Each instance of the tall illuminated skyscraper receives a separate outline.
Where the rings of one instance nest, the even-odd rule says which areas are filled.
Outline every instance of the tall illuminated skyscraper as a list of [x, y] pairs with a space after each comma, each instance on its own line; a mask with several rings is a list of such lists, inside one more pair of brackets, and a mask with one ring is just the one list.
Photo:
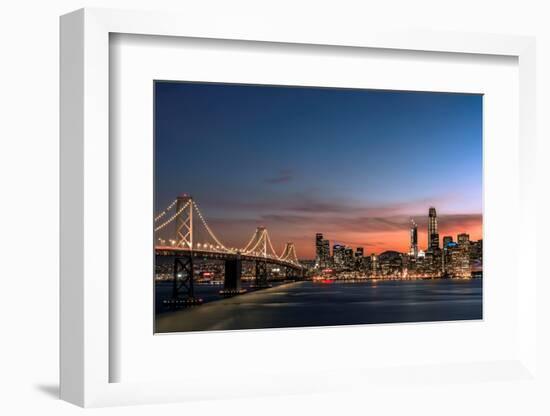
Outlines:
[[323, 234], [321, 233], [317, 233], [316, 236], [315, 240], [316, 252], [316, 267], [322, 267], [321, 264], [323, 260]]
[[323, 238], [322, 243], [322, 262], [321, 267], [326, 267], [330, 266], [331, 261], [330, 256], [330, 244], [329, 240]]
[[429, 210], [428, 233], [428, 251], [432, 251], [439, 248], [439, 239], [436, 210], [434, 207], [430, 207]]
[[330, 251], [330, 246], [329, 240], [325, 240], [322, 233], [317, 233], [315, 239], [316, 253], [316, 257], [315, 264], [317, 268], [322, 268], [327, 267], [329, 263]]
[[444, 236], [443, 238], [442, 259], [442, 270], [444, 274], [448, 274], [450, 269], [449, 264], [451, 255], [451, 249], [450, 247], [454, 245], [452, 236]]
[[414, 257], [415, 259], [418, 255], [418, 234], [417, 225], [413, 219], [411, 217], [410, 236], [410, 255]]
[[471, 277], [470, 262], [470, 245], [469, 234], [462, 233], [457, 236], [458, 247], [460, 252], [459, 259], [459, 270], [458, 270], [460, 277]]

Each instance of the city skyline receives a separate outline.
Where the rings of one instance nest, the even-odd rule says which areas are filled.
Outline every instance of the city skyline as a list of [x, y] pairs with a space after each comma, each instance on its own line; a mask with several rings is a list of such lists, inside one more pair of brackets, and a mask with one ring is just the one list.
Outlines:
[[365, 249], [365, 253], [380, 253], [387, 250], [408, 252], [410, 217], [418, 223], [418, 246], [424, 251], [427, 247], [427, 207], [438, 206], [439, 238], [467, 233], [473, 241], [482, 238], [481, 187], [481, 95], [384, 91], [162, 82], [155, 84], [155, 149], [156, 153], [155, 204], [157, 212], [179, 193], [187, 192], [200, 201], [204, 213], [227, 245], [239, 247], [257, 226], [267, 226], [276, 249], [280, 251], [287, 241], [294, 241], [299, 258], [312, 259], [316, 256], [311, 240], [321, 231], [331, 242]]
[[[359, 244], [355, 245], [351, 244], [347, 244], [336, 238], [331, 238], [331, 236], [319, 230], [315, 235], [317, 236], [321, 235], [323, 239], [329, 241], [331, 251], [334, 246], [340, 246], [352, 248], [354, 250], [358, 248], [363, 249], [365, 256], [372, 254], [378, 255], [386, 251], [395, 251], [404, 254], [409, 254], [412, 250], [417, 256], [419, 252], [426, 252], [430, 249], [429, 234], [429, 228], [430, 216], [426, 215], [427, 221], [418, 220], [418, 217], [409, 217], [409, 222], [407, 223], [405, 233], [401, 233], [406, 240], [400, 247], [406, 247], [406, 249], [398, 249], [389, 247], [384, 250], [378, 252], [374, 251], [368, 251], [364, 245]], [[441, 249], [445, 246], [444, 239], [449, 237], [454, 241], [462, 234], [467, 234], [472, 241], [481, 240], [483, 239], [482, 235], [472, 234], [465, 230], [452, 232], [454, 233], [438, 232], [438, 243], [434, 247]], [[414, 239], [416, 242], [416, 250], [413, 251], [413, 238], [411, 234], [413, 228], [415, 235]], [[427, 230], [422, 230], [418, 225], [424, 223]], [[445, 230], [445, 227], [441, 227], [438, 222], [438, 230]], [[312, 260], [305, 258], [303, 260]], [[317, 252], [314, 256], [317, 257]]]
[[332, 244], [332, 253], [330, 249], [330, 241], [321, 233], [315, 234], [315, 249], [316, 255], [314, 263], [303, 261], [317, 272], [317, 279], [358, 276], [374, 278], [406, 279], [427, 278], [454, 278], [469, 279], [482, 274], [483, 254], [483, 239], [471, 240], [469, 234], [463, 232], [456, 235], [443, 235], [441, 244], [436, 207], [430, 207], [428, 213], [427, 245], [425, 251], [421, 249], [418, 243], [418, 224], [411, 217], [409, 229], [409, 252], [401, 252], [394, 250], [388, 250], [381, 253], [366, 254], [363, 247], [359, 246], [354, 248], [336, 243]]

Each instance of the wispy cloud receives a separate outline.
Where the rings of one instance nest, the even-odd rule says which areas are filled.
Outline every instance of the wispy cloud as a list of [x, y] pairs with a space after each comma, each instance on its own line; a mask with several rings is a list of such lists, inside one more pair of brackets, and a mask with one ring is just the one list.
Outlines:
[[293, 175], [291, 170], [282, 170], [278, 172], [278, 174], [272, 177], [265, 179], [264, 182], [270, 184], [276, 184], [287, 183], [293, 180]]
[[[290, 215], [272, 215], [264, 215], [259, 218], [261, 222], [278, 226], [290, 225], [294, 226], [302, 224], [305, 227], [315, 227], [322, 230], [335, 231], [344, 231], [351, 232], [355, 231], [386, 232], [408, 230], [410, 218], [409, 216], [401, 215], [384, 217], [350, 216], [334, 216], [330, 217], [324, 216]], [[453, 215], [440, 215], [438, 218], [439, 226], [442, 231], [462, 228], [466, 229], [477, 226], [481, 223], [481, 214], [457, 214]], [[420, 229], [427, 227], [427, 215], [426, 218], [422, 217], [414, 217]]]
[[[394, 215], [411, 215], [427, 213], [428, 206], [442, 202], [441, 200], [427, 199], [404, 202], [400, 201], [384, 203], [370, 203], [360, 200], [354, 200], [337, 197], [328, 197], [318, 190], [304, 190], [285, 195], [282, 199], [279, 195], [263, 197], [259, 200], [246, 194], [246, 198], [223, 199], [214, 197], [207, 201], [207, 205], [214, 206], [219, 210], [224, 210], [228, 213], [232, 211], [239, 212], [252, 211], [257, 215], [265, 215], [269, 214], [278, 215], [305, 214], [318, 216], [327, 215], [378, 217], [384, 217]], [[281, 176], [268, 179], [273, 183], [281, 183], [290, 179], [285, 179]], [[286, 173], [292, 177], [290, 173]]]
[[[238, 246], [247, 235], [252, 234], [257, 226], [267, 226], [275, 246], [284, 245], [285, 241], [294, 241], [301, 256], [310, 257], [314, 255], [314, 237], [316, 232], [322, 232], [332, 243], [337, 242], [355, 247], [362, 246], [375, 253], [387, 250], [407, 251], [408, 247], [410, 218], [413, 217], [418, 225], [420, 247], [425, 246], [427, 239], [428, 208], [432, 205], [445, 207], [445, 199], [422, 199], [406, 202], [397, 201], [380, 204], [370, 204], [357, 200], [341, 200], [332, 196], [324, 197], [317, 192], [305, 192], [288, 195], [284, 198], [273, 198], [242, 200], [219, 201], [215, 204], [217, 212], [208, 217], [215, 230]], [[440, 236], [451, 235], [456, 238], [457, 234], [463, 232], [470, 233], [472, 238], [481, 238], [482, 220], [482, 213], [448, 213], [442, 208], [437, 210]]]

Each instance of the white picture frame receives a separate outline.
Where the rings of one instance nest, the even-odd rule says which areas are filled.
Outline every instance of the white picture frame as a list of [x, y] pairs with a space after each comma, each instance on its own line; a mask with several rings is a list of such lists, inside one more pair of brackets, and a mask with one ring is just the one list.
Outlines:
[[[233, 387], [224, 391], [225, 378], [212, 382], [210, 391], [205, 391], [199, 374], [180, 382], [110, 382], [110, 363], [117, 359], [110, 347], [110, 282], [109, 239], [110, 215], [109, 194], [111, 161], [109, 155], [109, 35], [115, 33], [179, 37], [274, 42], [341, 47], [374, 48], [460, 54], [504, 55], [518, 58], [519, 72], [520, 201], [520, 213], [535, 212], [536, 199], [533, 180], [535, 165], [535, 40], [529, 37], [482, 34], [378, 31], [370, 29], [337, 33], [325, 28], [282, 27], [251, 22], [248, 26], [236, 27], [223, 19], [207, 25], [188, 16], [175, 14], [95, 9], [83, 9], [61, 17], [61, 341], [61, 398], [81, 406], [97, 406], [175, 401], [214, 397], [234, 397], [244, 394], [269, 394], [273, 392], [314, 392], [342, 388], [341, 380], [349, 376], [357, 383], [369, 383], [368, 379], [385, 380], [403, 376], [397, 370], [371, 369], [368, 376], [343, 368], [330, 375], [334, 382], [316, 383], [313, 375], [275, 374], [260, 383], [237, 381]], [[477, 382], [472, 374], [481, 371], [493, 374], [505, 374], [504, 379], [522, 379], [536, 377], [536, 305], [535, 300], [537, 271], [526, 243], [535, 240], [536, 218], [532, 215], [519, 215], [518, 258], [527, 282], [517, 292], [519, 336], [518, 356], [505, 361], [462, 364], [459, 368], [454, 363], [417, 367], [415, 375], [424, 379], [432, 379], [443, 370], [465, 381]]]

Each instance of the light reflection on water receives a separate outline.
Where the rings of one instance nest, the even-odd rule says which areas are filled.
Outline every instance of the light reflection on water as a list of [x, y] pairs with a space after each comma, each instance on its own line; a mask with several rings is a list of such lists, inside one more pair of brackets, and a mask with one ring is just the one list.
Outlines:
[[[157, 320], [158, 332], [198, 330], [267, 328], [382, 323], [477, 319], [482, 319], [482, 279], [470, 280], [383, 281], [372, 282], [323, 284], [310, 282], [303, 282], [262, 290], [228, 299], [215, 301], [198, 307], [173, 313], [160, 314]], [[219, 299], [216, 287], [216, 295], [209, 293], [212, 299]], [[159, 290], [157, 286], [157, 299], [159, 299]]]

